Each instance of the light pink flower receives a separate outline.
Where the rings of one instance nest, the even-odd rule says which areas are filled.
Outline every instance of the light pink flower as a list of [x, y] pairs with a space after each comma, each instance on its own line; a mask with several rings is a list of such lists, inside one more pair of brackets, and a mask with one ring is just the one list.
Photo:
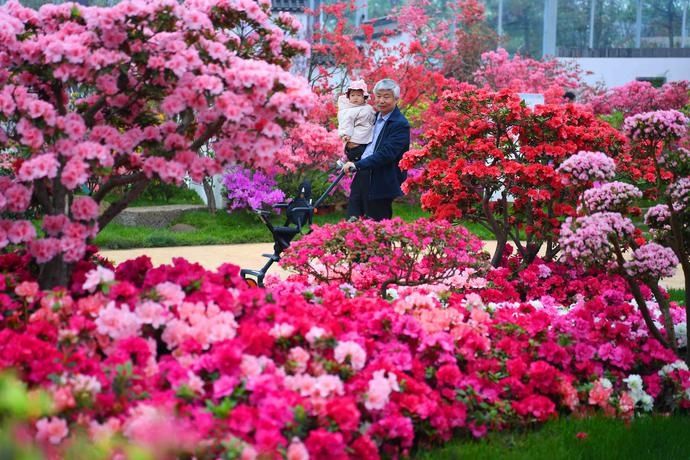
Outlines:
[[286, 454], [286, 460], [309, 460], [309, 454], [306, 447], [298, 437], [294, 437], [288, 447]]
[[36, 428], [37, 430], [36, 439], [41, 442], [50, 442], [51, 444], [58, 445], [68, 434], [69, 432], [66, 421], [57, 417], [52, 417], [48, 418], [42, 418], [36, 422]]
[[82, 287], [86, 291], [92, 292], [93, 290], [101, 284], [107, 284], [113, 282], [115, 278], [114, 272], [108, 269], [101, 266], [97, 266], [96, 269], [90, 270], [86, 275], [86, 279]]
[[335, 347], [334, 354], [334, 358], [337, 362], [342, 364], [349, 359], [349, 363], [355, 371], [361, 370], [364, 366], [366, 362], [366, 352], [358, 343], [351, 341], [344, 341], [346, 342], [341, 342]]

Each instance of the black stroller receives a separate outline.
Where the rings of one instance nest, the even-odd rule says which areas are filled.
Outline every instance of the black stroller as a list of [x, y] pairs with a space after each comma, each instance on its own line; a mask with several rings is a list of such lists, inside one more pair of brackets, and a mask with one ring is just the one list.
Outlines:
[[[270, 220], [272, 212], [264, 210], [254, 210], [272, 234], [274, 241], [274, 254], [262, 254], [269, 259], [260, 270], [241, 269], [240, 274], [249, 286], [263, 287], [266, 273], [273, 263], [278, 262], [283, 251], [288, 248], [291, 242], [302, 230], [307, 224], [312, 224], [315, 210], [324, 200], [344, 177], [345, 173], [341, 172], [316, 201], [312, 203], [312, 196], [311, 183], [307, 181], [301, 183], [296, 197], [288, 203], [277, 203], [273, 208], [286, 210], [286, 220], [284, 226], [274, 226]], [[339, 161], [338, 167], [342, 166]]]

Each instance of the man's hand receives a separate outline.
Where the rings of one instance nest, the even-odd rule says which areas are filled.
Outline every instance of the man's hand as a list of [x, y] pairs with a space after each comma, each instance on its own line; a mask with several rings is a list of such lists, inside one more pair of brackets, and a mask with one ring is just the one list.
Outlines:
[[346, 143], [350, 141], [351, 137], [348, 135], [343, 135], [342, 137], [341, 135], [342, 140]]
[[348, 174], [355, 172], [357, 168], [353, 162], [347, 162], [343, 165], [342, 170], [343, 171]]

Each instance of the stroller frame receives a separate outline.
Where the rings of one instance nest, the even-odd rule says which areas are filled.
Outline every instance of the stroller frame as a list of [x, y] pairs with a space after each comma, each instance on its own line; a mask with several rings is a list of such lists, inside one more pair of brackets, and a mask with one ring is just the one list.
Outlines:
[[273, 206], [276, 209], [286, 209], [286, 220], [284, 226], [274, 226], [269, 219], [274, 214], [266, 210], [256, 209], [255, 211], [259, 218], [272, 234], [274, 241], [274, 254], [263, 254], [268, 260], [263, 267], [257, 270], [251, 269], [240, 269], [240, 276], [251, 286], [264, 287], [264, 279], [267, 272], [272, 265], [280, 260], [280, 256], [284, 250], [288, 248], [293, 238], [302, 232], [302, 227], [308, 223], [312, 224], [315, 211], [345, 176], [344, 170], [329, 185], [322, 195], [312, 204], [311, 199], [311, 184], [307, 181], [300, 184], [297, 197], [290, 202], [279, 203]]

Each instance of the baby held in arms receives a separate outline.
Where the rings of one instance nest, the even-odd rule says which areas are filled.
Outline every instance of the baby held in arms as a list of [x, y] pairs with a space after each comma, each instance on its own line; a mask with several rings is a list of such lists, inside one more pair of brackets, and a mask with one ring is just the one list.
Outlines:
[[366, 83], [362, 80], [357, 80], [351, 82], [347, 88], [346, 93], [338, 98], [338, 134], [345, 143], [345, 152], [349, 161], [358, 161], [366, 148], [367, 144], [371, 143], [373, 136], [373, 127], [376, 115], [372, 106], [366, 103], [369, 96], [367, 90]]

